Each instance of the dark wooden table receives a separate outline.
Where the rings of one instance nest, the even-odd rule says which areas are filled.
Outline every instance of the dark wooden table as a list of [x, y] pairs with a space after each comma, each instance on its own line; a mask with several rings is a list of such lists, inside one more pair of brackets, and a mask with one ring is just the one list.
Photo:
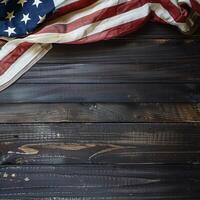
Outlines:
[[200, 200], [200, 72], [200, 30], [192, 37], [182, 36], [175, 28], [154, 24], [149, 24], [136, 34], [100, 43], [76, 46], [70, 45], [55, 45], [53, 50], [27, 73], [15, 84], [0, 94], [0, 199], [34, 200], [38, 199], [49, 200], [160, 200], [174, 199], [179, 200]]

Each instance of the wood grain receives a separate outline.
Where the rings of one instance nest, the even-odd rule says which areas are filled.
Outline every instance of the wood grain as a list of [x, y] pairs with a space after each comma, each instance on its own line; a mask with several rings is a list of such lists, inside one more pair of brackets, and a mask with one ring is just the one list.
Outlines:
[[92, 124], [62, 123], [54, 124], [10, 124], [0, 125], [0, 129], [2, 133], [0, 136], [0, 143], [1, 155], [0, 160], [1, 164], [76, 164], [121, 164], [125, 164], [144, 163], [142, 164], [151, 163], [157, 164], [166, 163], [199, 163], [200, 159], [200, 137], [199, 133], [200, 129], [200, 124], [184, 123], [175, 124], [135, 123], [96, 123]]
[[178, 65], [186, 63], [199, 63], [200, 40], [188, 39], [149, 39], [145, 40], [143, 39], [139, 40], [129, 39], [124, 40], [118, 39], [120, 40], [113, 40], [90, 44], [82, 45], [55, 45], [52, 51], [51, 51], [38, 63], [52, 63], [61, 64], [71, 63], [82, 64], [86, 63], [111, 64], [123, 63], [130, 64], [147, 64], [145, 63], [160, 64], [175, 63]]
[[200, 83], [192, 83], [190, 84], [15, 84], [8, 89], [3, 91], [0, 95], [0, 103], [41, 103], [72, 102], [81, 103], [88, 102], [114, 102], [118, 103], [123, 102], [139, 102], [148, 103], [169, 102], [173, 103], [178, 102], [200, 102]]
[[58, 83], [122, 83], [173, 83], [182, 83], [199, 82], [200, 78], [199, 63], [194, 63], [184, 63], [180, 65], [176, 63], [168, 64], [109, 64], [45, 64], [37, 64], [21, 78], [19, 79], [18, 83], [24, 83], [28, 84], [33, 83], [49, 83], [53, 84]]
[[[66, 200], [68, 199], [95, 200], [106, 199], [129, 200], [133, 199], [140, 200], [144, 199], [146, 200], [159, 199], [163, 200], [170, 199], [197, 199], [200, 193], [199, 192], [200, 170], [199, 165], [194, 166], [172, 165], [165, 166], [145, 165], [137, 165], [122, 167], [112, 166], [73, 166], [50, 166], [6, 166], [0, 168], [0, 199], [23, 199], [30, 198], [31, 200], [36, 199], [54, 199], [58, 200], [62, 199]], [[5, 173], [8, 177], [4, 178]]]
[[47, 55], [15, 84], [0, 94], [0, 200], [129, 200], [200, 200], [200, 175], [200, 77], [199, 67], [200, 61], [199, 55], [200, 49], [200, 28], [194, 35], [189, 37], [181, 34], [175, 28], [165, 25], [149, 24], [136, 33], [123, 37], [97, 43], [84, 45], [55, 45], [52, 51]]
[[179, 32], [179, 31], [177, 28], [170, 25], [162, 24], [157, 24], [153, 22], [153, 23], [150, 22], [145, 25], [140, 29], [136, 32], [132, 33], [122, 37], [114, 38], [113, 39], [113, 40], [117, 40], [122, 39], [122, 40], [131, 39], [149, 39], [156, 38], [154, 39], [160, 38], [165, 39], [163, 38], [172, 39], [199, 39], [200, 37], [200, 28], [197, 29], [195, 33], [192, 34], [194, 35], [185, 35]]
[[50, 122], [54, 123], [59, 122], [113, 122], [149, 122], [147, 123], [156, 122], [172, 122], [176, 123], [183, 122], [200, 122], [200, 104], [198, 103], [156, 103], [92, 103], [52, 103], [50, 104], [46, 103], [41, 104], [0, 104], [0, 123], [33, 123], [40, 122], [46, 123]]
[[123, 36], [124, 37], [113, 38], [113, 40], [117, 40], [122, 39], [120, 40], [135, 39], [135, 40], [142, 39], [155, 39], [159, 38], [164, 39], [199, 39], [200, 37], [200, 28], [197, 29], [195, 33], [192, 34], [194, 35], [184, 35], [182, 32], [181, 34], [177, 28], [170, 25], [164, 24], [157, 24], [153, 22], [153, 23], [150, 22], [145, 25], [136, 32]]

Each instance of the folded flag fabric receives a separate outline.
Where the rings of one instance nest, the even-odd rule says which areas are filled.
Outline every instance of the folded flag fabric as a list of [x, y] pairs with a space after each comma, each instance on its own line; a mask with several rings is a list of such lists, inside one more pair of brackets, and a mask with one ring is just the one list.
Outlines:
[[152, 21], [174, 25], [182, 32], [186, 34], [190, 34], [194, 32], [199, 22], [200, 8], [200, 0], [0, 0], [0, 86], [0, 90], [3, 90], [16, 80], [29, 69], [51, 49], [53, 43], [70, 44], [77, 44], [94, 42], [102, 40], [107, 40], [114, 37], [127, 34], [137, 30], [148, 21]]

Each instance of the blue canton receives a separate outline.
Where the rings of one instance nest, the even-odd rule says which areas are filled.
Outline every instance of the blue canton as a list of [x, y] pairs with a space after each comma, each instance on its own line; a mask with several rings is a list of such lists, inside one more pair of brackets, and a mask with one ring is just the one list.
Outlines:
[[53, 0], [0, 0], [0, 36], [11, 37], [19, 37], [24, 36], [34, 31], [36, 27], [37, 27], [45, 20], [47, 16], [55, 10], [55, 6]]

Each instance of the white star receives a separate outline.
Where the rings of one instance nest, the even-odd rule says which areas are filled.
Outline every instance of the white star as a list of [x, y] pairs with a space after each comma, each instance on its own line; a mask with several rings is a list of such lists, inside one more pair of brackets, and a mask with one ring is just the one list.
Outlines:
[[6, 20], [7, 18], [10, 22], [14, 17], [15, 19], [14, 12], [14, 11], [10, 12], [7, 12]]
[[23, 181], [26, 181], [27, 182], [31, 180], [27, 177], [23, 179], [25, 180]]
[[32, 19], [29, 17], [29, 12], [28, 14], [24, 15], [26, 14], [23, 14], [23, 18], [21, 19], [22, 23], [23, 21], [26, 25], [28, 21]]
[[31, 5], [35, 5], [37, 8], [39, 5], [40, 4], [43, 2], [39, 0], [34, 0], [34, 3]]
[[41, 16], [39, 14], [39, 20], [37, 24], [39, 24], [43, 22], [45, 20], [46, 16], [47, 15]]
[[1, 3], [2, 4], [8, 5], [7, 4], [9, 0], [2, 0]]
[[4, 178], [7, 178], [8, 176], [9, 175], [5, 172], [3, 175]]
[[20, 0], [16, 3], [18, 4], [22, 4], [21, 5], [23, 8], [24, 4], [28, 1], [26, 0]]
[[3, 31], [8, 33], [8, 36], [11, 36], [11, 34], [16, 34], [15, 29], [15, 28], [8, 27], [8, 29]]

